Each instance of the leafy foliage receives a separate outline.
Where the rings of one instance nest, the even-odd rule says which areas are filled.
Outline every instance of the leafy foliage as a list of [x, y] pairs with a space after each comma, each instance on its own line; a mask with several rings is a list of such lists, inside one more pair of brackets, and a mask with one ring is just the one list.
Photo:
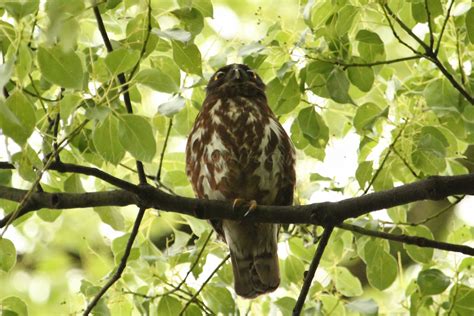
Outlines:
[[[0, 1], [0, 91], [0, 159], [14, 164], [15, 170], [0, 169], [0, 185], [29, 189], [38, 181], [45, 192], [78, 192], [110, 190], [114, 187], [88, 176], [45, 170], [48, 159], [58, 157], [62, 162], [93, 166], [122, 179], [137, 183], [135, 159], [143, 162], [145, 171], [165, 191], [184, 196], [194, 196], [184, 173], [183, 145], [204, 97], [205, 84], [215, 69], [230, 62], [244, 62], [254, 68], [266, 82], [269, 105], [289, 132], [298, 152], [298, 184], [296, 198], [298, 204], [357, 196], [434, 175], [457, 175], [473, 172], [474, 98], [474, 8], [470, 1], [423, 0], [403, 1], [286, 1], [258, 6], [252, 1], [170, 0], [43, 1]], [[225, 245], [209, 236], [210, 225], [195, 218], [149, 210], [142, 223], [123, 276], [96, 305], [93, 313], [107, 315], [155, 314], [161, 315], [239, 314], [291, 314], [321, 230], [308, 224], [283, 226], [280, 238], [281, 287], [277, 292], [250, 302], [236, 297], [232, 289], [232, 272]], [[123, 256], [137, 212], [132, 208], [98, 207], [77, 211], [42, 210], [15, 221], [0, 238], [0, 311], [13, 315], [52, 315], [80, 313], [100, 290]], [[393, 313], [471, 315], [473, 311], [472, 258], [462, 259], [431, 248], [397, 244], [336, 228], [329, 242], [305, 307], [305, 314], [370, 315]], [[461, 244], [473, 241], [473, 229], [446, 208], [437, 213], [443, 206], [419, 204], [387, 209], [384, 216], [368, 215], [352, 220], [353, 224], [372, 230], [381, 230]], [[105, 48], [93, 10], [97, 5], [113, 47]], [[1, 199], [1, 216], [14, 212], [18, 204]], [[129, 113], [124, 106], [123, 89], [127, 89], [134, 113]], [[397, 18], [418, 38], [419, 42], [397, 22]], [[345, 152], [332, 153], [342, 143]], [[352, 154], [355, 162], [340, 159]], [[328, 171], [319, 167], [337, 165]], [[125, 86], [116, 78], [123, 75]]]

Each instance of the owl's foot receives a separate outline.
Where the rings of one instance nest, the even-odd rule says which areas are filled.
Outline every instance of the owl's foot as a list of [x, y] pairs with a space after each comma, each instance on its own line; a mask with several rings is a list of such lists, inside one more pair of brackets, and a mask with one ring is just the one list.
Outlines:
[[248, 203], [248, 208], [246, 212], [243, 216], [244, 218], [248, 216], [251, 213], [256, 210], [257, 206], [257, 202], [254, 200], [248, 201], [244, 199], [243, 199], [238, 198], [234, 200], [233, 205], [233, 210], [244, 205], [247, 205]]

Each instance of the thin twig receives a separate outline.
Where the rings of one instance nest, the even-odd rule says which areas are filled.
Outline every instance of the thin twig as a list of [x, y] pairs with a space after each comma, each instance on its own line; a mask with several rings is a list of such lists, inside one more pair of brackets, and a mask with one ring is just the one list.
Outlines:
[[393, 59], [390, 60], [378, 61], [367, 63], [347, 63], [340, 61], [327, 60], [313, 57], [309, 56], [306, 56], [307, 58], [315, 60], [329, 63], [342, 66], [344, 70], [348, 68], [357, 67], [371, 67], [379, 65], [383, 65], [397, 63], [412, 60], [419, 59], [423, 57], [422, 55], [413, 55], [415, 56], [411, 56]]
[[309, 268], [309, 270], [305, 273], [304, 282], [296, 303], [293, 309], [292, 315], [296, 316], [300, 315], [306, 298], [316, 271], [322, 257], [324, 251], [328, 243], [330, 237], [333, 230], [333, 226], [327, 226], [324, 230], [320, 240], [314, 256]]
[[439, 51], [440, 45], [441, 44], [445, 29], [451, 13], [452, 8], [454, 4], [455, 0], [452, 0], [448, 8], [446, 16], [444, 20], [443, 25], [441, 29], [435, 51], [434, 52], [434, 53], [437, 57]]
[[135, 65], [131, 71], [129, 76], [129, 80], [131, 80], [138, 69], [140, 65], [142, 59], [146, 51], [146, 50], [150, 36], [151, 31], [152, 27], [151, 28], [152, 15], [151, 0], [148, 0], [147, 21], [146, 33], [142, 48], [140, 52], [140, 57]]
[[173, 123], [173, 118], [170, 118], [170, 119], [167, 131], [164, 142], [162, 152], [161, 152], [159, 165], [155, 181], [159, 183], [160, 183], [161, 179], [161, 175], [164, 157], [168, 142], [169, 138]]
[[389, 146], [388, 150], [382, 161], [380, 165], [377, 169], [370, 181], [366, 189], [364, 190], [363, 195], [367, 194], [373, 184], [384, 166], [395, 145], [398, 141], [407, 125], [408, 121], [405, 121], [399, 132], [395, 138]]
[[[195, 268], [199, 261], [213, 233], [211, 230], [207, 237], [196, 258], [187, 272], [185, 276], [181, 282], [175, 287], [171, 290], [167, 292], [158, 295], [160, 296], [167, 295], [165, 294], [170, 294], [180, 289], [183, 284], [184, 284], [194, 268]], [[153, 296], [150, 298], [154, 298]]]
[[429, 46], [431, 51], [433, 49], [434, 41], [433, 31], [431, 18], [431, 14], [428, 3], [428, 0], [425, 0], [424, 3], [427, 16], [429, 32], [430, 41], [430, 45]]
[[138, 233], [140, 225], [146, 210], [146, 208], [140, 208], [136, 218], [129, 238], [123, 255], [115, 273], [94, 297], [92, 301], [88, 305], [83, 314], [85, 316], [87, 316], [97, 304], [102, 297], [115, 282], [119, 280], [127, 264], [127, 261], [132, 249], [132, 247]]
[[183, 315], [191, 303], [200, 293], [207, 284], [212, 278], [217, 271], [221, 268], [230, 257], [230, 254], [226, 256], [212, 272], [209, 276], [203, 283], [196, 293], [193, 296], [185, 305], [180, 312], [179, 315]]
[[462, 253], [467, 255], [474, 256], [474, 248], [468, 246], [462, 245], [443, 242], [416, 236], [402, 235], [393, 234], [380, 231], [369, 230], [359, 226], [343, 223], [338, 225], [340, 228], [351, 231], [366, 235], [409, 244], [415, 245], [419, 247], [427, 248], [431, 248]]
[[388, 14], [392, 17], [403, 30], [413, 39], [420, 44], [421, 48], [422, 46], [426, 53], [426, 54], [430, 54], [432, 51], [428, 45], [415, 34], [413, 32], [406, 24], [401, 21], [399, 17], [392, 11], [388, 5], [389, 4], [384, 4], [383, 6]]
[[[109, 53], [113, 51], [113, 48], [109, 38], [104, 24], [102, 18], [99, 8], [96, 6], [92, 9], [95, 15], [99, 30], [103, 39], [105, 45]], [[125, 105], [128, 113], [133, 113], [133, 110], [130, 97], [128, 85], [124, 73], [117, 74], [118, 82], [123, 86], [122, 91], [123, 96]], [[146, 176], [143, 165], [141, 161], [137, 160], [136, 163], [140, 184], [147, 184]]]
[[391, 28], [392, 33], [399, 42], [410, 50], [416, 55], [422, 55], [421, 53], [414, 49], [414, 48], [404, 41], [403, 41], [396, 31], [394, 26], [384, 6], [382, 4], [382, 9], [387, 20], [389, 24], [390, 30]]

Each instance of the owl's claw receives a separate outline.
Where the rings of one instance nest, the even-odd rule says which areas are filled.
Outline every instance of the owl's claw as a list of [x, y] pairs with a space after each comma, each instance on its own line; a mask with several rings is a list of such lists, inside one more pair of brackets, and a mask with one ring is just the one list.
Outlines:
[[257, 202], [254, 200], [248, 201], [244, 199], [242, 199], [238, 198], [234, 200], [233, 205], [233, 210], [235, 210], [237, 206], [238, 207], [239, 207], [245, 204], [248, 204], [248, 208], [244, 215], [243, 216], [244, 218], [248, 216], [251, 213], [256, 210], [257, 206]]

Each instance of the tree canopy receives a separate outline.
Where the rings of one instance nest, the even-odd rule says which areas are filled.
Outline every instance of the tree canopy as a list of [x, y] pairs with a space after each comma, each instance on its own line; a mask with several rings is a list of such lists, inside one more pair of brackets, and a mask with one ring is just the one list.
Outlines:
[[[474, 8], [470, 0], [319, 0], [297, 1], [165, 0], [97, 0], [75, 1], [47, 0], [0, 0], [0, 311], [8, 315], [119, 315], [298, 314], [371, 315], [394, 313], [418, 315], [470, 315], [474, 313], [473, 265], [474, 261], [472, 208], [474, 191], [474, 77]], [[185, 174], [184, 144], [204, 98], [207, 80], [217, 68], [232, 62], [246, 63], [264, 79], [269, 105], [290, 135], [297, 150], [297, 190], [293, 207], [260, 206], [246, 217], [244, 207], [233, 209], [231, 202], [196, 200]], [[280, 223], [279, 250], [282, 281], [279, 290], [251, 301], [238, 298], [232, 288], [232, 271], [226, 245], [217, 240], [205, 218]]]

